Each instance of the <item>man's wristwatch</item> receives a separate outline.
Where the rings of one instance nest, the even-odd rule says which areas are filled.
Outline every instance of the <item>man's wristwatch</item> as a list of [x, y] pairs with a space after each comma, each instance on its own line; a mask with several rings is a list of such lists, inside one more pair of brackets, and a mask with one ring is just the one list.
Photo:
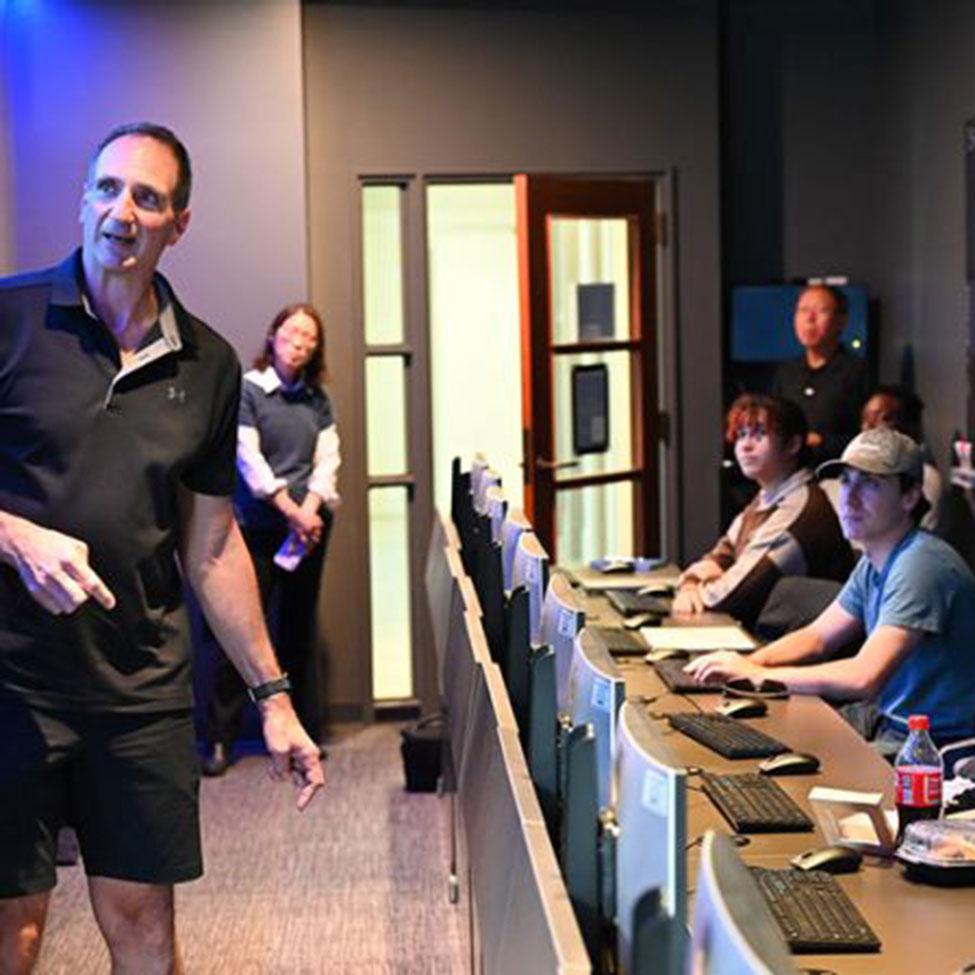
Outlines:
[[291, 683], [286, 673], [280, 677], [266, 682], [253, 687], [248, 687], [247, 690], [248, 695], [254, 703], [257, 703], [279, 693], [290, 693], [291, 689]]

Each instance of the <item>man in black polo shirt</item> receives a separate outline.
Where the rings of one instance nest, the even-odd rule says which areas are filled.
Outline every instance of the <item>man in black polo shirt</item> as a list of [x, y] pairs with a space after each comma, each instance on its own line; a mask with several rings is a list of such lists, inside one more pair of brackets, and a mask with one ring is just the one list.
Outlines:
[[808, 422], [807, 446], [814, 464], [839, 456], [846, 445], [860, 430], [859, 409], [866, 395], [866, 375], [863, 360], [847, 352], [840, 339], [847, 320], [848, 302], [841, 290], [825, 285], [812, 285], [803, 289], [797, 300], [793, 323], [796, 336], [805, 351], [801, 358], [781, 363], [774, 374], [772, 395], [794, 402], [803, 412]]
[[252, 567], [232, 514], [240, 369], [229, 345], [183, 309], [156, 268], [164, 249], [178, 242], [189, 222], [190, 165], [185, 149], [169, 130], [143, 123], [116, 129], [100, 144], [90, 166], [81, 206], [82, 248], [55, 268], [0, 283], [0, 972], [29, 972], [36, 958], [54, 876], [54, 840], [61, 823], [71, 822], [79, 834], [94, 912], [118, 972], [178, 972], [172, 885], [202, 873], [197, 805], [198, 781], [191, 712], [188, 641], [176, 558], [214, 630], [257, 699], [274, 777], [292, 776], [298, 788], [297, 807], [304, 808], [324, 781], [316, 747], [298, 723], [264, 626]]

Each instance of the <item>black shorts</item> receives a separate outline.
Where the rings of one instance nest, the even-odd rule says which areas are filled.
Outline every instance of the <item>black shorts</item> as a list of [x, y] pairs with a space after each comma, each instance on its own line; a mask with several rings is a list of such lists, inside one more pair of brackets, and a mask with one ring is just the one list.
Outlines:
[[55, 857], [57, 831], [64, 824], [76, 828], [87, 875], [166, 885], [199, 877], [202, 873], [198, 804], [199, 779], [192, 714], [185, 711], [135, 714], [94, 714], [48, 710], [29, 706], [13, 696], [0, 694], [0, 898], [48, 891], [56, 884]]

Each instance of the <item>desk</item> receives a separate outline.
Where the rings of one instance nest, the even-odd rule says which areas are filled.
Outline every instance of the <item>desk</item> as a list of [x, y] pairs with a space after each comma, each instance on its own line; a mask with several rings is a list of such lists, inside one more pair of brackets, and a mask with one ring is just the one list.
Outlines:
[[[872, 955], [795, 955], [798, 966], [822, 969], [844, 975], [947, 975], [975, 960], [975, 888], [944, 889], [907, 882], [899, 863], [867, 856], [859, 873], [836, 877], [883, 943], [882, 952]], [[747, 722], [788, 744], [794, 750], [814, 753], [822, 762], [819, 774], [777, 778], [778, 784], [814, 819], [806, 793], [816, 784], [884, 793], [886, 806], [893, 806], [893, 773], [891, 767], [829, 705], [817, 698], [796, 696], [784, 701], [769, 701], [769, 716]], [[654, 701], [648, 707], [655, 716], [696, 709], [687, 698], [671, 693], [642, 659], [618, 659], [617, 663], [625, 677], [628, 696], [641, 696]], [[816, 833], [757, 835], [740, 852], [746, 864], [784, 868], [795, 854], [827, 843], [817, 827]], [[752, 771], [758, 761], [729, 761], [667, 726], [662, 719], [662, 728], [675, 754], [684, 764], [714, 771]], [[688, 842], [693, 842], [708, 829], [730, 833], [727, 823], [703, 793], [692, 791], [688, 795]], [[692, 846], [688, 859], [688, 884], [693, 889], [700, 855], [698, 846]], [[721, 699], [719, 694], [694, 695], [703, 710], [712, 710]]]

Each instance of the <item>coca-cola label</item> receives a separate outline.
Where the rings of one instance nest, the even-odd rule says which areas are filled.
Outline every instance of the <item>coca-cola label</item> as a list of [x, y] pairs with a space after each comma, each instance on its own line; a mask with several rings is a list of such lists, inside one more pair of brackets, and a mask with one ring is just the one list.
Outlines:
[[942, 774], [938, 768], [903, 766], [896, 769], [896, 803], [901, 806], [919, 807], [941, 806]]

